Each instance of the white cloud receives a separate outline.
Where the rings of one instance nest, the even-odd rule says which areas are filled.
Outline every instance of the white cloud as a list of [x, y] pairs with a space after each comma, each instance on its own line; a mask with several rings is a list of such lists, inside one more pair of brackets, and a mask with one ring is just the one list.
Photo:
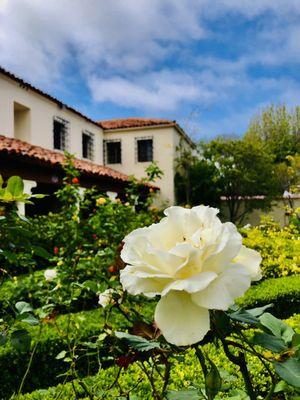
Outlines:
[[[113, 103], [123, 107], [146, 111], [176, 112], [181, 106], [193, 104], [203, 110], [213, 104], [223, 104], [225, 108], [238, 98], [248, 99], [261, 91], [277, 92], [280, 99], [298, 98], [294, 83], [268, 78], [252, 77], [248, 70], [254, 66], [279, 66], [289, 63], [300, 63], [300, 30], [299, 26], [300, 6], [299, 0], [139, 0], [53, 0], [49, 1], [33, 0], [0, 0], [0, 64], [47, 90], [58, 82], [64, 82], [66, 66], [72, 65], [73, 69], [77, 68], [91, 92], [94, 101]], [[235, 17], [238, 22], [242, 17], [250, 21], [263, 16], [263, 22], [258, 23], [252, 36], [243, 41], [238, 37], [239, 51], [235, 59], [230, 60], [214, 56], [207, 56], [200, 60], [197, 52], [193, 46], [207, 39], [228, 46], [225, 21], [227, 16]], [[233, 48], [235, 44], [231, 37]]]
[[183, 102], [188, 102], [197, 101], [206, 103], [212, 100], [214, 94], [208, 90], [201, 90], [189, 75], [172, 71], [159, 71], [161, 72], [144, 74], [136, 78], [130, 80], [117, 76], [106, 79], [97, 78], [96, 76], [90, 78], [88, 82], [94, 99], [100, 102], [111, 102], [125, 107], [142, 109], [168, 111], [176, 109]]
[[88, 72], [97, 70], [108, 73], [112, 71], [139, 71], [153, 66], [155, 62], [160, 61], [175, 51], [177, 47], [189, 40], [201, 38], [205, 33], [195, 14], [195, 0], [175, 2], [171, 0], [116, 0], [112, 1], [100, 0], [65, 0], [45, 2], [38, 0], [9, 0], [0, 9], [0, 62], [37, 81], [43, 78], [49, 79], [49, 67], [55, 78], [71, 55], [76, 59], [80, 67]]

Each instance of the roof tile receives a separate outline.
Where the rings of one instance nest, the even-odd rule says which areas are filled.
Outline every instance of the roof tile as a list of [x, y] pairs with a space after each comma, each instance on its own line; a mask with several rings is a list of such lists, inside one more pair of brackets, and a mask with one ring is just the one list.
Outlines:
[[[66, 158], [62, 152], [43, 148], [17, 139], [6, 137], [0, 134], [0, 153], [6, 153], [12, 155], [20, 155], [29, 157], [35, 160], [38, 160], [50, 164], [54, 166], [61, 165], [65, 162]], [[107, 177], [122, 181], [128, 181], [128, 176], [122, 173], [105, 166], [99, 165], [89, 161], [75, 159], [74, 161], [75, 167], [83, 173]]]

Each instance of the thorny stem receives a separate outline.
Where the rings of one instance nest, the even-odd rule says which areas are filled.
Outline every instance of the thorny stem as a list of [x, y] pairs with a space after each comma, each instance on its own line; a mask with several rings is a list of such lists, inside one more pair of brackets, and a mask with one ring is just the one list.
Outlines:
[[230, 351], [228, 345], [228, 344], [224, 338], [220, 337], [224, 350], [224, 351], [228, 359], [235, 364], [238, 365], [242, 374], [246, 389], [248, 396], [249, 394], [250, 400], [255, 400], [258, 398], [257, 397], [254, 391], [250, 376], [245, 359], [244, 353], [240, 352], [238, 356], [233, 355]]
[[21, 382], [18, 392], [18, 394], [21, 394], [22, 392], [23, 387], [26, 379], [30, 370], [34, 355], [37, 348], [39, 342], [39, 338], [41, 334], [42, 329], [42, 325], [40, 325], [38, 337], [37, 336], [36, 342], [31, 353], [29, 361], [24, 375]]
[[149, 381], [152, 388], [153, 399], [154, 398], [156, 400], [163, 400], [157, 391], [157, 390], [153, 381], [153, 377], [151, 376], [147, 370], [147, 369], [142, 361], [141, 360], [140, 365], [143, 371], [147, 377]]
[[165, 371], [164, 378], [164, 382], [162, 390], [162, 396], [164, 396], [169, 382], [170, 377], [171, 365], [168, 360], [166, 360]]
[[116, 377], [113, 382], [108, 388], [107, 390], [111, 390], [116, 383], [117, 383], [121, 373], [122, 369], [122, 367], [120, 367], [117, 373]]
[[84, 381], [80, 380], [78, 382], [80, 385], [84, 390], [88, 396], [90, 400], [94, 400], [94, 396], [93, 395], [89, 390], [87, 386]]
[[254, 346], [250, 343], [242, 332], [239, 332], [240, 335], [244, 341], [248, 344], [251, 349], [252, 353], [257, 356], [268, 372], [274, 385], [276, 383], [276, 379], [274, 375], [269, 367], [265, 361], [269, 361], [266, 359], [260, 354], [255, 350]]
[[265, 398], [265, 400], [271, 400], [273, 397], [274, 392], [276, 385], [276, 384], [277, 383], [273, 382], [269, 392]]
[[195, 349], [196, 355], [200, 363], [204, 376], [205, 377], [207, 376], [208, 370], [205, 362], [205, 358], [201, 349], [197, 346], [195, 346]]

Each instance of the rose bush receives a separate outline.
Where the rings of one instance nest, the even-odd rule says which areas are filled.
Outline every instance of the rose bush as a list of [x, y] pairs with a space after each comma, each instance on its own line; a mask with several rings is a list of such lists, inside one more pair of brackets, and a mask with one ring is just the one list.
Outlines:
[[161, 296], [155, 311], [155, 322], [168, 342], [177, 345], [190, 345], [203, 339], [210, 328], [209, 309], [226, 310], [233, 304], [235, 299], [243, 295], [253, 280], [259, 280], [261, 276], [260, 267], [261, 257], [259, 253], [242, 245], [242, 238], [233, 223], [222, 223], [217, 216], [219, 210], [205, 206], [199, 206], [188, 209], [175, 206], [165, 210], [166, 217], [159, 222], [148, 227], [136, 229], [125, 237], [121, 256], [126, 265], [125, 269], [121, 271], [120, 278], [123, 288], [133, 295], [143, 294], [148, 297]]

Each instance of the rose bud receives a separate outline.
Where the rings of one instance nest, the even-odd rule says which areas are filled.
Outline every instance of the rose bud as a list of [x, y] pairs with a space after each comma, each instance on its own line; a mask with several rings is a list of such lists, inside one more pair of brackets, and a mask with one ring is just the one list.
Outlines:
[[108, 267], [108, 271], [109, 273], [114, 274], [117, 272], [117, 268], [113, 265], [112, 265]]

